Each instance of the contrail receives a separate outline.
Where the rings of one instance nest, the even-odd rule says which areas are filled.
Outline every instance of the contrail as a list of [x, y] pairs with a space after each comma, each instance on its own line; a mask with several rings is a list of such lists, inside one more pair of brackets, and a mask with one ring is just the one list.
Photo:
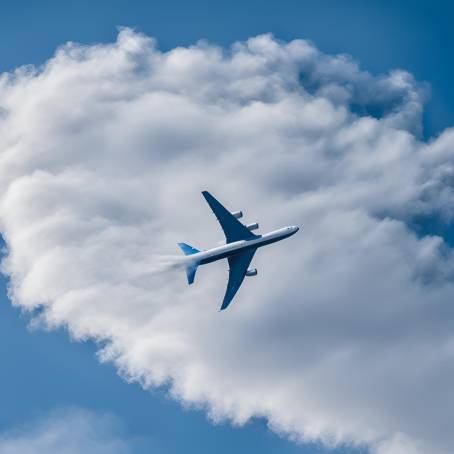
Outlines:
[[184, 270], [191, 260], [189, 257], [168, 255], [157, 255], [149, 258], [146, 262], [142, 261], [134, 264], [128, 268], [128, 281], [137, 285], [148, 287], [160, 279], [164, 278], [168, 279], [165, 275], [173, 272]]

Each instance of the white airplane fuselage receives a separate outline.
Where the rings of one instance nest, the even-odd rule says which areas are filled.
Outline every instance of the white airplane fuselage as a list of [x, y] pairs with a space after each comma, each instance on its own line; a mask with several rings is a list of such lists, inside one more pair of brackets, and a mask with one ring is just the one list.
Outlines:
[[233, 242], [207, 250], [201, 251], [190, 256], [190, 260], [200, 265], [209, 263], [226, 258], [230, 256], [252, 248], [257, 248], [276, 242], [280, 241], [291, 236], [297, 232], [299, 228], [295, 226], [289, 226], [268, 233], [249, 240], [242, 240]]

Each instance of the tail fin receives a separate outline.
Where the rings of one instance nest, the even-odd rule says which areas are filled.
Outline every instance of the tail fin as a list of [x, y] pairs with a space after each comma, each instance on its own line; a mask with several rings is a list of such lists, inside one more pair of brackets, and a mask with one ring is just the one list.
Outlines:
[[[186, 266], [186, 271], [188, 283], [190, 285], [194, 282], [195, 276], [197, 270], [198, 264], [197, 262], [192, 262]], [[189, 256], [197, 253], [201, 251], [185, 243], [178, 243], [178, 245], [182, 251], [186, 256]]]

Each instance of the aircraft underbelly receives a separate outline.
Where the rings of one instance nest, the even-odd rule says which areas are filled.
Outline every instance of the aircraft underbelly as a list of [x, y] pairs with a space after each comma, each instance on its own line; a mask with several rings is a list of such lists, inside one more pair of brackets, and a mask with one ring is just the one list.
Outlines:
[[246, 245], [238, 249], [217, 253], [218, 254], [203, 259], [199, 262], [201, 265], [211, 263], [215, 261], [221, 260], [233, 255], [241, 253], [247, 250], [249, 250], [253, 248], [256, 248], [261, 245], [254, 244], [256, 245]]

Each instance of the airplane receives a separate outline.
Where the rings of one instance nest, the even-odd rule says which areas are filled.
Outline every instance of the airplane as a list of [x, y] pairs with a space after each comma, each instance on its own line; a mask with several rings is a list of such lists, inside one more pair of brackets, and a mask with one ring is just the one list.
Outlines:
[[241, 285], [246, 276], [257, 276], [257, 268], [248, 268], [255, 253], [258, 248], [284, 239], [294, 235], [300, 228], [296, 226], [288, 226], [259, 236], [251, 231], [259, 228], [258, 222], [245, 225], [238, 220], [243, 216], [242, 211], [230, 212], [214, 197], [207, 191], [201, 192], [212, 210], [225, 234], [227, 244], [214, 248], [201, 251], [185, 243], [177, 243], [183, 253], [191, 259], [186, 267], [187, 280], [189, 285], [193, 284], [198, 266], [227, 258], [229, 263], [229, 277], [226, 292], [220, 310], [224, 310], [228, 307]]

